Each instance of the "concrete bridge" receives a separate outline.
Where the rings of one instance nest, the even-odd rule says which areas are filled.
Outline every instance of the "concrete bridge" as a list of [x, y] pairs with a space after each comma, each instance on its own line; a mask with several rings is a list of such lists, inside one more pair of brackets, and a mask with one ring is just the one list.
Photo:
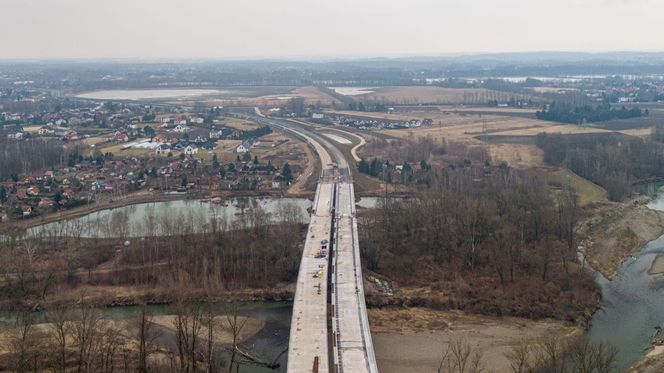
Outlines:
[[308, 229], [298, 276], [291, 323], [287, 372], [340, 373], [378, 372], [368, 320], [364, 295], [362, 271], [359, 248], [354, 192], [351, 170], [343, 154], [325, 138], [309, 128], [295, 122], [262, 117], [258, 112], [256, 115], [237, 114], [238, 116], [288, 131], [307, 142], [317, 153], [321, 161], [322, 169], [316, 192], [311, 219]]

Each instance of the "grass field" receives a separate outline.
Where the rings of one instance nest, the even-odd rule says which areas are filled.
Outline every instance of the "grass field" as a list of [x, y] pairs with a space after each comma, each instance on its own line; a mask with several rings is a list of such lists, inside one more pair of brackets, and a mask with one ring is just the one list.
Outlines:
[[581, 177], [567, 169], [550, 169], [541, 168], [536, 170], [536, 172], [543, 176], [550, 184], [553, 183], [560, 185], [564, 185], [568, 184], [577, 192], [579, 205], [584, 206], [594, 203], [607, 201], [607, 194], [606, 190], [584, 178]]
[[256, 129], [260, 127], [259, 125], [254, 122], [252, 122], [240, 119], [228, 117], [221, 118], [224, 125], [243, 131], [247, 131]]
[[[375, 92], [353, 97], [362, 100], [387, 102], [393, 104], [469, 104], [484, 101], [493, 94], [498, 94], [503, 96], [511, 94], [497, 93], [486, 89], [464, 88], [461, 89], [426, 86], [400, 86], [396, 87], [384, 87], [375, 89]], [[520, 95], [514, 94], [515, 98]]]
[[226, 106], [230, 105], [257, 106], [265, 107], [274, 106], [278, 107], [287, 104], [292, 98], [303, 98], [306, 105], [314, 105], [319, 104], [323, 105], [340, 104], [340, 102], [333, 97], [321, 91], [317, 88], [312, 86], [304, 86], [302, 87], [290, 88], [281, 92], [251, 97], [232, 97], [215, 99], [204, 101], [204, 104], [212, 106]]

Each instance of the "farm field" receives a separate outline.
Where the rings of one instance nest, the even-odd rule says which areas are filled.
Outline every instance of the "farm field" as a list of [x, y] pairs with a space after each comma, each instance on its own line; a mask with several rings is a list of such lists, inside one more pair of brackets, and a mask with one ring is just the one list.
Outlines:
[[319, 104], [324, 105], [341, 104], [338, 100], [315, 87], [311, 86], [303, 86], [294, 88], [290, 87], [279, 92], [250, 97], [228, 97], [208, 100], [202, 102], [206, 105], [211, 106], [226, 106], [230, 105], [249, 106], [282, 106], [294, 98], [303, 98], [305, 105], [314, 105]]
[[485, 89], [467, 88], [448, 88], [428, 86], [400, 86], [398, 87], [389, 87], [375, 88], [373, 92], [366, 94], [354, 96], [356, 99], [371, 101], [378, 101], [393, 104], [471, 104], [475, 102], [487, 100], [485, 99], [494, 95], [502, 97], [519, 97], [522, 95], [493, 91]]

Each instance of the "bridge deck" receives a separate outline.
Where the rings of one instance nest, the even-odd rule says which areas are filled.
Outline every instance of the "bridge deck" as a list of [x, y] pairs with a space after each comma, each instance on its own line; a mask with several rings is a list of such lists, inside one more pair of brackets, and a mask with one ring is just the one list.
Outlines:
[[[330, 240], [331, 224], [331, 212], [334, 183], [320, 183], [317, 189], [314, 207], [304, 247], [295, 293], [288, 354], [288, 372], [312, 372], [317, 357], [317, 372], [324, 373], [328, 372], [327, 304], [328, 264], [327, 258], [315, 258], [320, 249], [322, 240]], [[320, 271], [320, 276], [313, 276]]]
[[333, 319], [333, 329], [336, 341], [335, 354], [335, 362], [338, 366], [338, 372], [370, 373], [377, 372], [372, 342], [368, 324], [358, 243], [354, 201], [354, 192], [352, 183], [338, 183], [336, 247], [334, 260], [333, 291], [334, 314]]

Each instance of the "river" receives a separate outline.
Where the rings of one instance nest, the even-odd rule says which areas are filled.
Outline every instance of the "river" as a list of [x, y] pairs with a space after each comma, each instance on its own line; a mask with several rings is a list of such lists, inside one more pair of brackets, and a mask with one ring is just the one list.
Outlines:
[[[596, 342], [606, 342], [618, 348], [619, 371], [623, 371], [641, 358], [650, 346], [651, 337], [655, 334], [655, 326], [664, 326], [664, 275], [649, 275], [648, 271], [653, 261], [658, 254], [664, 254], [664, 235], [657, 239], [649, 243], [639, 252], [622, 264], [616, 276], [610, 281], [597, 272], [596, 279], [601, 288], [602, 296], [602, 309], [596, 312], [592, 319], [591, 327], [588, 333], [590, 340]], [[664, 194], [660, 193], [648, 206], [653, 209], [664, 211]]]

